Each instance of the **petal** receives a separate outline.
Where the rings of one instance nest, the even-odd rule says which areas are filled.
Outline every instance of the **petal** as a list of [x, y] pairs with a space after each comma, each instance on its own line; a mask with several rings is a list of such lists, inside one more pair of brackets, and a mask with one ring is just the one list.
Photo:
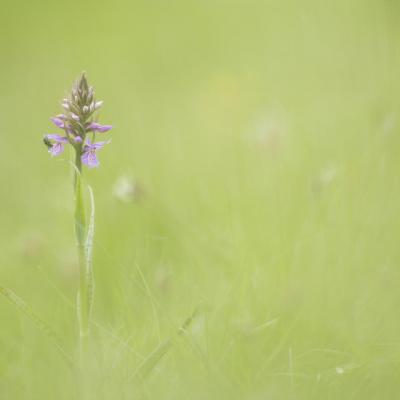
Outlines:
[[98, 123], [94, 122], [90, 123], [87, 129], [90, 130], [100, 132], [106, 132], [112, 129], [112, 126], [110, 125], [102, 125]]
[[82, 162], [87, 165], [88, 165], [88, 156], [89, 150], [87, 149], [82, 153], [81, 158]]
[[63, 129], [65, 125], [64, 126], [64, 122], [61, 118], [57, 117], [54, 117], [50, 118], [53, 123], [58, 127]]
[[108, 144], [112, 141], [110, 140], [106, 141], [103, 141], [91, 144], [91, 146], [89, 146], [93, 149], [97, 149], [96, 150], [100, 149], [104, 147], [104, 145]]
[[50, 154], [54, 157], [60, 154], [64, 151], [64, 145], [61, 143], [54, 143], [49, 149]]
[[66, 137], [56, 134], [47, 134], [46, 137], [51, 140], [53, 140], [58, 143], [68, 143], [68, 139]]
[[98, 167], [99, 163], [100, 164], [97, 158], [96, 154], [94, 150], [88, 150], [83, 153], [81, 157], [82, 162], [88, 166], [90, 168]]
[[86, 139], [86, 144], [84, 148], [85, 151], [85, 149], [90, 150], [94, 150], [101, 149], [105, 145], [110, 143], [112, 141], [110, 140], [93, 143], [91, 142], [89, 138]]

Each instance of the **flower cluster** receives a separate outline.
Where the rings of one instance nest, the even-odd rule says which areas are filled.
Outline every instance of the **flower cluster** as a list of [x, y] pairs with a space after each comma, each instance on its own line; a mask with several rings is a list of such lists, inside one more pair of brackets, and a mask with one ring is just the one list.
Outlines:
[[[70, 144], [74, 148], [82, 163], [86, 164], [90, 168], [97, 167], [99, 163], [95, 152], [111, 141], [94, 142], [96, 133], [103, 133], [108, 131], [113, 127], [110, 125], [102, 125], [94, 121], [94, 113], [101, 108], [103, 101], [95, 101], [93, 88], [88, 85], [84, 72], [75, 83], [69, 96], [62, 101], [62, 106], [64, 109], [64, 113], [50, 119], [59, 128], [64, 130], [65, 135], [53, 134], [47, 134], [44, 138], [44, 142], [52, 156], [56, 156], [62, 153], [66, 144]], [[91, 140], [88, 138], [90, 134]]]

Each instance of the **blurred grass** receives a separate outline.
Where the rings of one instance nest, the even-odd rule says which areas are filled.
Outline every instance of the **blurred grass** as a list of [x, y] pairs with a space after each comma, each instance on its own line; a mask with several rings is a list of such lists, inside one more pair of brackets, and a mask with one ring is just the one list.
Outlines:
[[[96, 285], [93, 368], [88, 374], [93, 383], [92, 399], [271, 399], [394, 399], [399, 390], [400, 352], [398, 309], [399, 305], [399, 165], [399, 4], [389, 0], [319, 2], [315, 1], [128, 1], [12, 2], [3, 0], [0, 21], [0, 132], [1, 227], [0, 283], [11, 288], [61, 335], [70, 354], [75, 352], [75, 318], [76, 268], [73, 236], [71, 175], [68, 163], [50, 159], [41, 142], [42, 135], [53, 130], [48, 118], [59, 112], [58, 102], [81, 70], [86, 70], [99, 98], [105, 100], [102, 122], [115, 124], [111, 145], [100, 153], [101, 168], [85, 174], [95, 192], [97, 213], [94, 261]], [[5, 301], [0, 301], [0, 399], [76, 399], [76, 381], [46, 337]], [[143, 385], [125, 380], [158, 345], [169, 338], [199, 304], [203, 311]], [[113, 194], [114, 184], [121, 175], [131, 175], [144, 189], [139, 202], [121, 203]]]

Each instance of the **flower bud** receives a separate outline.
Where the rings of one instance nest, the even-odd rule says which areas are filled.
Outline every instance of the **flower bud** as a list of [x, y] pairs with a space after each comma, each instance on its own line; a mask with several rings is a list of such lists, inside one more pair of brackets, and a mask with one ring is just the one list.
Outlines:
[[104, 101], [97, 101], [96, 103], [95, 101], [94, 109], [96, 110], [100, 108], [102, 106], [103, 102]]

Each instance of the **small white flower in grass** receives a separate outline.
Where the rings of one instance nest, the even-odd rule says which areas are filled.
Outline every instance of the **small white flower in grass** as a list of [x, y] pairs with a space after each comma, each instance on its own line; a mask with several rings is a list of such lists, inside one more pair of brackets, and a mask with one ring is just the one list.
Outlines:
[[120, 176], [115, 183], [113, 187], [113, 195], [119, 200], [126, 203], [137, 201], [142, 197], [143, 191], [141, 185], [137, 183], [135, 179], [131, 177], [127, 176]]
[[335, 370], [338, 375], [343, 375], [345, 371], [343, 367], [336, 367]]

